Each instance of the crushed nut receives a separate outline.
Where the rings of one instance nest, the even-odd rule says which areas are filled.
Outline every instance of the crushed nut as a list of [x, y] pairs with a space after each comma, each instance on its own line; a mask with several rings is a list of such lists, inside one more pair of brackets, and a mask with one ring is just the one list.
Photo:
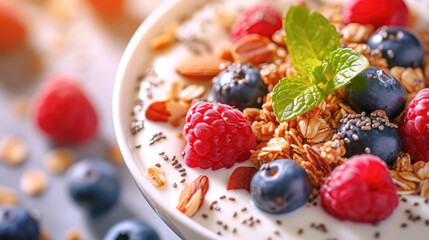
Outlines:
[[7, 136], [9, 137], [4, 137], [0, 142], [0, 159], [5, 163], [9, 165], [18, 165], [20, 164], [27, 158], [28, 154], [28, 148], [26, 143], [20, 139], [16, 137], [12, 136]]
[[75, 159], [75, 157], [72, 151], [66, 148], [58, 148], [60, 149], [53, 150], [47, 153], [44, 158], [44, 165], [47, 170], [53, 173], [57, 174], [66, 172], [67, 169], [74, 163]]
[[28, 195], [33, 196], [38, 195], [44, 192], [47, 186], [47, 178], [45, 174], [41, 171], [36, 169], [31, 169], [33, 170], [29, 170], [22, 175], [20, 181], [20, 187], [22, 191]]
[[164, 185], [166, 183], [166, 179], [164, 171], [162, 168], [153, 167], [149, 167], [146, 171], [146, 176], [152, 184], [152, 185], [156, 187], [160, 187]]

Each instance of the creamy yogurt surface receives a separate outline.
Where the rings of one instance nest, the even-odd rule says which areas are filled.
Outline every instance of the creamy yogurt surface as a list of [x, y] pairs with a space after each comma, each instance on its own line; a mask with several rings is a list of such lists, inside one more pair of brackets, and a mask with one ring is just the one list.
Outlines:
[[[180, 136], [183, 132], [184, 119], [179, 127], [174, 127], [167, 123], [160, 123], [145, 121], [144, 129], [135, 134], [134, 140], [137, 147], [133, 149], [133, 153], [143, 171], [149, 167], [160, 164], [165, 173], [167, 180], [165, 185], [156, 189], [174, 210], [176, 206], [182, 189], [200, 175], [207, 175], [210, 185], [203, 204], [193, 219], [202, 225], [228, 239], [345, 239], [349, 240], [368, 239], [424, 239], [429, 233], [429, 225], [424, 221], [429, 220], [429, 204], [425, 203], [425, 199], [417, 196], [401, 197], [399, 206], [390, 217], [376, 225], [355, 223], [347, 221], [340, 221], [327, 214], [320, 206], [319, 198], [314, 201], [295, 211], [287, 214], [275, 215], [264, 212], [253, 206], [250, 200], [250, 194], [244, 190], [225, 190], [233, 170], [240, 166], [253, 166], [250, 160], [236, 165], [229, 169], [222, 169], [214, 171], [187, 167], [181, 154], [186, 144], [185, 138]], [[226, 0], [209, 2], [181, 24], [177, 31], [176, 37], [183, 40], [167, 51], [154, 56], [152, 65], [155, 72], [165, 82], [158, 86], [150, 86], [147, 81], [140, 82], [140, 88], [137, 98], [146, 102], [146, 106], [152, 101], [165, 99], [169, 86], [169, 81], [184, 79], [175, 72], [175, 66], [185, 59], [195, 55], [195, 50], [190, 49], [188, 44], [197, 44], [198, 51], [203, 55], [215, 52], [230, 42], [229, 33], [214, 20], [218, 11], [225, 11], [237, 15], [244, 9], [262, 1], [258, 0], [243, 1], [239, 0]], [[285, 0], [278, 0], [273, 2], [277, 9], [286, 9], [292, 2]], [[161, 132], [167, 137], [150, 145], [153, 135]], [[185, 40], [191, 36], [209, 44], [208, 46]], [[421, 220], [413, 222], [408, 220], [410, 210], [413, 216], [420, 216]], [[136, 112], [136, 119], [144, 119], [144, 111]], [[149, 87], [152, 91], [153, 99], [147, 99]], [[419, 6], [417, 0], [409, 6]], [[179, 160], [174, 165], [174, 159]], [[178, 163], [183, 166], [177, 168]], [[187, 170], [179, 172], [183, 168]]]

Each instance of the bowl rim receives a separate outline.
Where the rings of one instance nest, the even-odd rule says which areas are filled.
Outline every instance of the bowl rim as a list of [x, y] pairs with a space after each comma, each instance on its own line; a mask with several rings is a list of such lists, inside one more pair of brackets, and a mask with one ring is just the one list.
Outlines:
[[[130, 62], [135, 54], [139, 54], [136, 51], [141, 42], [141, 40], [147, 33], [151, 31], [152, 26], [160, 22], [167, 12], [177, 7], [187, 1], [197, 1], [195, 0], [171, 0], [164, 1], [150, 13], [150, 15], [143, 21], [134, 34], [128, 44], [120, 61], [115, 79], [113, 89], [112, 108], [114, 129], [117, 141], [127, 167], [134, 179], [144, 197], [159, 216], [158, 209], [166, 213], [173, 220], [182, 223], [188, 230], [196, 233], [209, 239], [225, 239], [194, 220], [188, 217], [167, 203], [148, 180], [144, 176], [137, 164], [127, 143], [127, 139], [124, 130], [129, 128], [123, 128], [127, 123], [125, 119], [121, 114], [121, 106], [123, 106], [123, 100], [125, 76], [130, 68]], [[156, 202], [156, 208], [151, 202]], [[162, 220], [168, 224], [165, 219], [161, 217]]]

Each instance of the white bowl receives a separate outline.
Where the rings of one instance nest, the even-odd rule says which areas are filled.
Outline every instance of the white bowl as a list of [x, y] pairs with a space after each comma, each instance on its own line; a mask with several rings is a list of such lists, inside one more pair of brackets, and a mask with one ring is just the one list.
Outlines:
[[154, 37], [160, 34], [166, 28], [169, 23], [193, 12], [193, 10], [205, 3], [205, 1], [193, 0], [172, 0], [165, 1], [156, 9], [148, 17], [138, 29], [132, 38], [122, 58], [118, 71], [114, 87], [113, 106], [113, 111], [115, 131], [119, 145], [127, 166], [142, 194], [155, 211], [163, 220], [177, 235], [183, 239], [222, 239], [218, 235], [189, 218], [169, 205], [166, 199], [162, 198], [160, 194], [156, 191], [140, 169], [136, 160], [130, 150], [134, 147], [133, 137], [130, 130], [131, 117], [130, 112], [133, 104], [135, 92], [136, 80], [141, 73], [143, 68], [149, 64], [151, 57], [146, 54], [152, 52], [149, 42]]
[[[114, 127], [119, 145], [127, 166], [142, 194], [155, 211], [163, 220], [177, 235], [183, 239], [225, 239], [203, 226], [172, 207], [151, 184], [144, 175], [144, 173], [141, 169], [141, 165], [133, 155], [131, 149], [135, 148], [135, 142], [130, 130], [130, 126], [132, 119], [130, 114], [134, 101], [136, 80], [144, 68], [148, 66], [153, 57], [150, 47], [150, 40], [154, 37], [162, 33], [169, 23], [187, 16], [200, 6], [206, 3], [206, 1], [196, 0], [170, 0], [164, 2], [154, 11], [150, 15], [139, 28], [131, 40], [124, 54], [119, 67], [114, 87], [113, 106]], [[416, 8], [420, 13], [424, 13], [424, 8]], [[429, 16], [421, 15], [425, 17], [425, 22], [429, 22]], [[418, 0], [408, 0], [414, 4], [417, 4]]]

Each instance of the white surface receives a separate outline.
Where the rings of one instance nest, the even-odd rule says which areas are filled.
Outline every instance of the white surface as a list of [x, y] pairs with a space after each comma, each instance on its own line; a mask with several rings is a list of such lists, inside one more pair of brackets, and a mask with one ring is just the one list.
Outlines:
[[[38, 6], [28, 4], [22, 9], [25, 21], [32, 26], [29, 45], [26, 49], [7, 55], [0, 55], [0, 138], [11, 134], [19, 136], [29, 144], [30, 155], [25, 163], [17, 167], [9, 167], [0, 162], [0, 185], [6, 185], [19, 191], [19, 178], [24, 171], [31, 168], [38, 168], [43, 170], [42, 161], [44, 154], [53, 147], [36, 128], [30, 118], [19, 119], [12, 115], [11, 103], [18, 96], [26, 96], [31, 97], [35, 93], [35, 88], [45, 77], [55, 73], [66, 73], [76, 77], [83, 84], [96, 107], [100, 121], [99, 130], [99, 137], [88, 145], [73, 147], [78, 159], [90, 157], [105, 157], [105, 150], [108, 145], [116, 141], [113, 129], [111, 103], [114, 78], [119, 62], [129, 38], [147, 13], [161, 1], [147, 1], [133, 0], [129, 2], [135, 19], [124, 21], [107, 23], [95, 17], [90, 9], [81, 7], [76, 8], [79, 1], [72, 1], [74, 5], [69, 9], [72, 17], [68, 21], [59, 20]], [[65, 183], [66, 177], [49, 174], [49, 185], [47, 190], [43, 195], [36, 197], [29, 197], [19, 192], [22, 206], [39, 211], [42, 217], [41, 226], [50, 233], [52, 240], [58, 240], [65, 239], [64, 234], [69, 228], [75, 228], [82, 232], [83, 240], [100, 240], [110, 226], [122, 219], [133, 217], [140, 219], [152, 225], [163, 239], [174, 240], [179, 239], [159, 218], [142, 197], [126, 167], [121, 167], [117, 169], [120, 173], [122, 190], [120, 203], [111, 211], [99, 218], [93, 219], [88, 218], [82, 209], [73, 203], [68, 194]], [[42, 72], [37, 75], [28, 73], [27, 68], [36, 57], [44, 60], [45, 66]]]

